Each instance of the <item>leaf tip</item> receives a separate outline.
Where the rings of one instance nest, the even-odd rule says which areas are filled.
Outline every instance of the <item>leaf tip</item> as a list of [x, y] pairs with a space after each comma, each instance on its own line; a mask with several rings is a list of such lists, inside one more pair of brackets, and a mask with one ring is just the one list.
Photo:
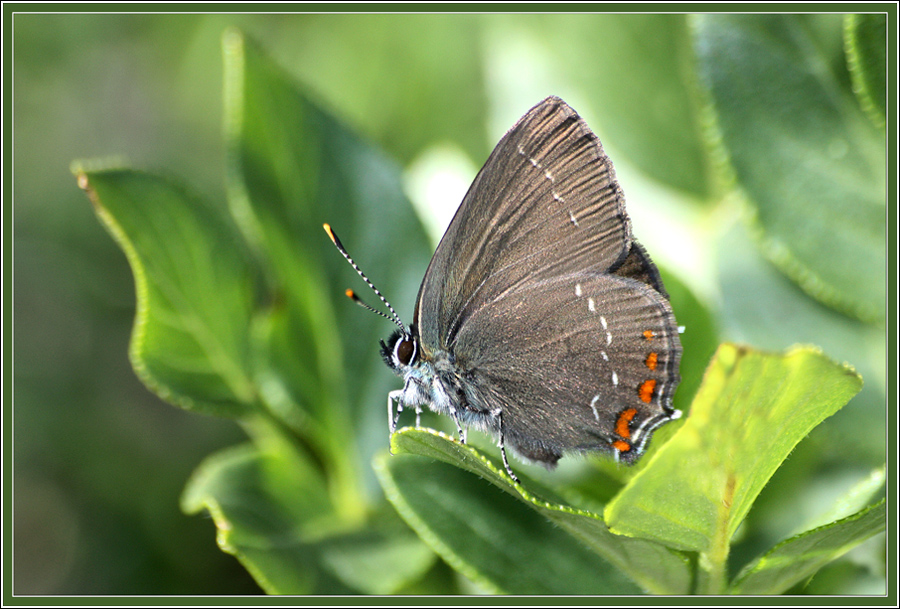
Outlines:
[[787, 357], [803, 356], [804, 355], [814, 357], [830, 364], [842, 375], [849, 378], [856, 388], [857, 392], [861, 389], [864, 383], [863, 377], [856, 369], [853, 364], [846, 361], [841, 362], [831, 359], [818, 345], [800, 344], [791, 346], [786, 353]]
[[90, 195], [91, 194], [89, 180], [86, 172], [80, 169], [73, 168], [72, 172], [76, 177], [78, 187]]
[[243, 33], [236, 27], [229, 27], [224, 30], [222, 37], [223, 45], [227, 53], [228, 52], [240, 52], [243, 45], [244, 39]]

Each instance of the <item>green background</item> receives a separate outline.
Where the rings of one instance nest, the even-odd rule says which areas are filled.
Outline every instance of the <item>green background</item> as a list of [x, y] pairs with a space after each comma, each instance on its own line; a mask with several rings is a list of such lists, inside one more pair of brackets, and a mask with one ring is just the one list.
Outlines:
[[[636, 15], [16, 15], [13, 20], [14, 234], [14, 592], [18, 594], [127, 594], [256, 593], [261, 591], [237, 561], [217, 549], [210, 519], [181, 514], [178, 501], [186, 480], [207, 454], [245, 438], [231, 421], [186, 413], [159, 400], [139, 382], [126, 358], [135, 305], [133, 280], [124, 256], [105, 232], [68, 169], [74, 159], [123, 156], [131, 166], [176, 176], [209, 201], [225, 200], [221, 36], [226, 27], [237, 26], [260, 45], [317, 103], [401, 164], [411, 197], [427, 202], [419, 185], [435, 178], [435, 167], [455, 169], [446, 188], [451, 211], [495, 142], [527, 109], [549, 94], [559, 95], [580, 112], [603, 141], [627, 197], [635, 233], [665, 272], [690, 290], [713, 319], [714, 336], [776, 351], [797, 343], [817, 344], [834, 360], [851, 362], [865, 379], [863, 391], [801, 444], [763, 493], [748, 522], [769, 522], [768, 534], [786, 534], [885, 458], [884, 242], [864, 236], [883, 227], [884, 109], [853, 96], [859, 87], [848, 70], [842, 16], [775, 17], [749, 28], [741, 18]], [[882, 586], [877, 540], [844, 558], [835, 575], [853, 581], [848, 590], [869, 592]], [[758, 101], [752, 79], [773, 73], [785, 78], [778, 113]], [[685, 354], [683, 373], [693, 392], [712, 350]], [[387, 446], [383, 396], [376, 395], [369, 423]], [[744, 540], [747, 556], [779, 540], [751, 536]], [[364, 269], [370, 252], [346, 243]], [[402, 317], [409, 320], [413, 303], [393, 299]], [[745, 52], [758, 73], [744, 73]], [[824, 188], [830, 179], [847, 192]], [[358, 345], [377, 359], [374, 345]], [[681, 322], [695, 313], [675, 311]], [[363, 474], [377, 490], [373, 472]]]

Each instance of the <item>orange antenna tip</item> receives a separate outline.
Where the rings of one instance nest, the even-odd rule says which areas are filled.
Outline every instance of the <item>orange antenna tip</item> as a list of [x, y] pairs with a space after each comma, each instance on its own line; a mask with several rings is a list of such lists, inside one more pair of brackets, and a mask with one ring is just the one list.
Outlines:
[[324, 223], [323, 227], [331, 240], [339, 250], [344, 256], [346, 258], [350, 260], [341, 242], [328, 223]]

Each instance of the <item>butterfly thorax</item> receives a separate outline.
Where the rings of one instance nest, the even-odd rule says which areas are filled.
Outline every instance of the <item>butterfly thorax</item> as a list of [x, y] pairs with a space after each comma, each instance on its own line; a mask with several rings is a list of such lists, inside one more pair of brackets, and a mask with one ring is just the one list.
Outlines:
[[397, 395], [401, 408], [415, 408], [418, 412], [425, 404], [433, 411], [450, 417], [463, 427], [473, 426], [484, 431], [496, 431], [498, 425], [490, 411], [474, 407], [467, 398], [463, 389], [465, 373], [456, 357], [451, 351], [439, 348], [430, 353], [420, 349], [419, 340], [414, 327], [407, 332], [397, 331], [386, 342], [382, 340], [382, 356], [388, 366], [399, 376], [404, 379], [404, 386]]

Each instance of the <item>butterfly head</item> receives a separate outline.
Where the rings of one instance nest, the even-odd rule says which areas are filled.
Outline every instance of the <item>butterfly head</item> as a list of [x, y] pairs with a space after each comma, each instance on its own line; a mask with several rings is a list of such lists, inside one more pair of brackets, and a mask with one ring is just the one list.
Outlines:
[[403, 377], [408, 370], [416, 365], [419, 355], [418, 340], [415, 335], [413, 327], [408, 330], [397, 330], [386, 341], [380, 341], [381, 347], [381, 355], [388, 367]]

